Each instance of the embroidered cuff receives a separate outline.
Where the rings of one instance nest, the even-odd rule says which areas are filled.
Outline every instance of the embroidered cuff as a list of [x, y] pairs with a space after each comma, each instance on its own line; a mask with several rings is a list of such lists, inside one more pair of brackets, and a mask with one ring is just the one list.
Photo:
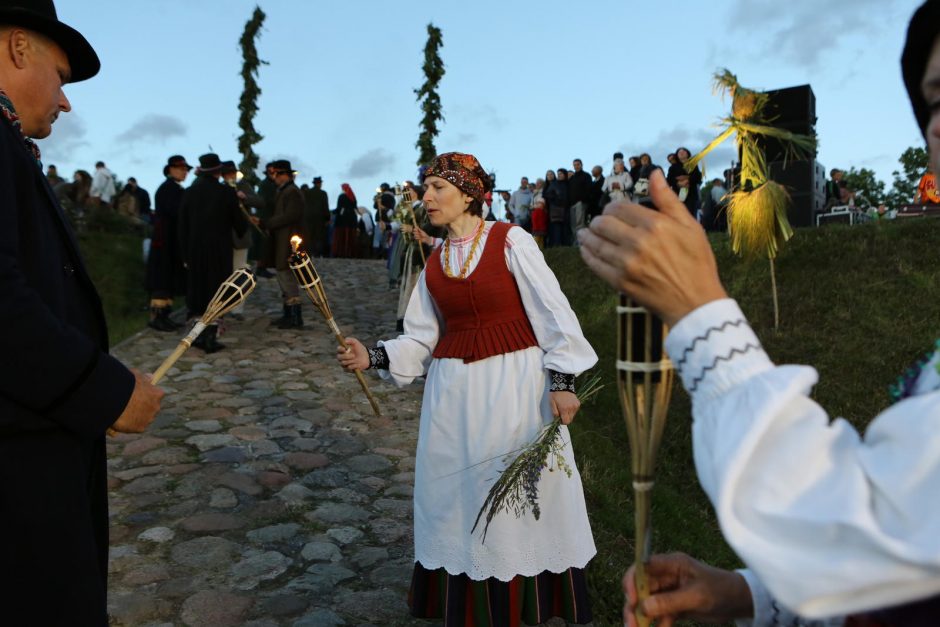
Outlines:
[[575, 394], [575, 375], [563, 373], [552, 370], [549, 371], [551, 378], [550, 391], [554, 392], [559, 391], [567, 391]]
[[389, 370], [389, 359], [388, 354], [385, 348], [381, 346], [367, 349], [369, 357], [369, 367], [372, 369], [385, 370]]
[[666, 340], [666, 349], [686, 388], [694, 400], [716, 397], [735, 385], [773, 366], [736, 302], [729, 298], [709, 303], [697, 309], [681, 320], [670, 332]]

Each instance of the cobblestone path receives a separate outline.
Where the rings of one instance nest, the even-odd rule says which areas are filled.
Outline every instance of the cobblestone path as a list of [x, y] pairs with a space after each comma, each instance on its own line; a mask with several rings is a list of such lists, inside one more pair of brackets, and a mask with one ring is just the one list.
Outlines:
[[[412, 565], [412, 483], [421, 385], [400, 390], [367, 372], [367, 379], [386, 416], [375, 418], [354, 377], [342, 371], [333, 359], [336, 342], [310, 303], [304, 305], [305, 328], [299, 332], [270, 329], [268, 320], [281, 312], [276, 281], [262, 279], [247, 303], [244, 321], [228, 321], [222, 341], [228, 348], [211, 356], [192, 348], [162, 382], [166, 395], [161, 412], [146, 435], [116, 437], [108, 441], [111, 532], [109, 611], [113, 625], [265, 626], [400, 625], [429, 623], [409, 619], [405, 602]], [[368, 343], [394, 334], [397, 290], [388, 290], [384, 265], [377, 261], [325, 260], [318, 262], [337, 321], [343, 331]], [[182, 336], [146, 330], [121, 344], [113, 352], [126, 363], [151, 373]]]

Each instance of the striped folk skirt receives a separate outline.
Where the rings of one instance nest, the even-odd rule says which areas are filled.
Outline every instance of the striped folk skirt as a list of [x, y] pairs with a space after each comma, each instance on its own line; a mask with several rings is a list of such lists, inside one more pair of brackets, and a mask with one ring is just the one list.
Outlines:
[[416, 562], [409, 594], [409, 604], [413, 617], [443, 620], [444, 627], [516, 627], [522, 624], [537, 625], [557, 616], [572, 624], [585, 624], [591, 622], [592, 618], [583, 568], [571, 568], [559, 574], [546, 571], [534, 577], [518, 576], [506, 583], [493, 577], [482, 581], [470, 579], [466, 574], [451, 575], [442, 568], [431, 571]]

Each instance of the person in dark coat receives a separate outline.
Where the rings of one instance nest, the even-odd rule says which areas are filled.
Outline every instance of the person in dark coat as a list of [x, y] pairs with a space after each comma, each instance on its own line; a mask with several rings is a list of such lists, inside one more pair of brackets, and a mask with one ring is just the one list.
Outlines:
[[569, 201], [568, 192], [568, 173], [566, 169], [560, 167], [557, 171], [557, 177], [548, 184], [548, 188], [544, 194], [544, 198], [548, 202], [549, 224], [548, 241], [547, 246], [567, 245], [571, 242], [566, 238], [568, 231], [566, 220], [568, 216]]
[[158, 188], [155, 194], [155, 210], [153, 218], [153, 231], [146, 273], [145, 286], [151, 297], [150, 304], [151, 317], [148, 325], [156, 330], [167, 332], [176, 331], [180, 326], [170, 319], [173, 308], [173, 297], [186, 291], [186, 273], [177, 235], [179, 210], [184, 191], [182, 185], [192, 168], [180, 154], [169, 157], [163, 172], [166, 179]]
[[277, 160], [272, 163], [274, 178], [277, 188], [273, 213], [266, 219], [254, 218], [253, 221], [269, 233], [268, 238], [275, 262], [278, 282], [281, 288], [283, 301], [283, 314], [281, 318], [274, 321], [274, 325], [282, 329], [302, 328], [303, 324], [299, 288], [295, 277], [288, 264], [292, 249], [290, 241], [292, 237], [301, 233], [303, 229], [304, 201], [302, 193], [294, 182], [295, 173], [289, 160]]
[[[217, 154], [209, 153], [199, 157], [200, 164], [195, 181], [184, 193], [180, 208], [179, 231], [180, 244], [184, 261], [188, 269], [187, 304], [189, 315], [198, 317], [203, 314], [218, 288], [232, 273], [233, 232], [240, 236], [246, 232], [249, 224], [238, 204], [236, 190], [219, 182], [222, 164]], [[210, 354], [225, 347], [217, 341], [218, 324], [212, 324], [205, 329], [193, 344]]]
[[307, 190], [304, 196], [305, 205], [304, 224], [305, 240], [308, 246], [308, 250], [311, 256], [324, 257], [329, 255], [328, 227], [331, 217], [328, 195], [322, 188], [322, 178], [318, 176], [313, 179], [313, 188]]
[[[255, 233], [253, 237], [253, 245], [249, 252], [249, 258], [256, 260], [256, 275], [265, 278], [271, 278], [275, 276], [268, 268], [275, 266], [274, 253], [270, 240]], [[263, 200], [263, 205], [256, 214], [261, 219], [269, 218], [273, 210], [277, 188], [274, 178], [273, 162], [265, 165], [265, 175], [258, 187], [258, 194]]]
[[702, 175], [700, 169], [696, 166], [690, 173], [686, 169], [685, 164], [691, 157], [690, 151], [684, 147], [680, 147], [675, 152], [676, 160], [670, 164], [667, 174], [667, 183], [684, 203], [691, 215], [695, 218], [699, 207], [699, 191], [702, 181]]
[[106, 604], [108, 561], [108, 517], [105, 434], [109, 427], [121, 432], [143, 432], [159, 410], [162, 393], [141, 374], [130, 370], [108, 354], [108, 334], [101, 302], [86, 269], [74, 234], [42, 170], [39, 148], [31, 141], [49, 136], [57, 115], [71, 111], [62, 84], [90, 79], [101, 67], [93, 49], [79, 33], [57, 20], [52, 0], [5, 0], [0, 3], [0, 133], [0, 313], [0, 493], [0, 621], [5, 625], [23, 625], [105, 627], [108, 623]]
[[356, 196], [347, 182], [342, 184], [343, 193], [337, 197], [337, 204], [335, 213], [333, 241], [333, 257], [350, 257], [354, 256], [358, 223], [358, 216]]

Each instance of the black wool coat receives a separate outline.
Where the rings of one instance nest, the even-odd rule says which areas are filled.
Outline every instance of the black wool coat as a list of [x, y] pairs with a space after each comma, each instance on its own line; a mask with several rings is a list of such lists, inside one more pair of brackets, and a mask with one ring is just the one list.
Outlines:
[[248, 223], [239, 206], [235, 189], [220, 182], [217, 177], [209, 174], [200, 174], [184, 194], [180, 209], [179, 230], [180, 245], [188, 273], [188, 283], [186, 295], [187, 308], [192, 315], [201, 316], [219, 287], [232, 273], [233, 251], [233, 232], [240, 236], [248, 229]]
[[134, 375], [108, 353], [107, 330], [100, 299], [87, 272], [74, 235], [44, 175], [16, 129], [0, 117], [0, 365], [0, 623], [12, 625], [107, 625], [106, 604], [108, 521], [104, 433], [123, 411], [134, 389]]
[[186, 288], [186, 272], [177, 234], [179, 230], [179, 210], [185, 189], [173, 180], [168, 178], [160, 185], [155, 194], [155, 208], [150, 253], [147, 266], [146, 289], [153, 297], [168, 298], [184, 293]]

